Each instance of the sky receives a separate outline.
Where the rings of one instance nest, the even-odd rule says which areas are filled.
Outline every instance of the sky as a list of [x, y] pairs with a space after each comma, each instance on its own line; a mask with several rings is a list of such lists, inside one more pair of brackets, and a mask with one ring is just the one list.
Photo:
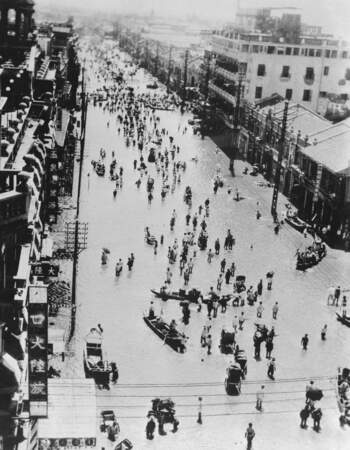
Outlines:
[[275, 7], [299, 7], [304, 22], [314, 25], [320, 25], [324, 27], [324, 31], [333, 33], [337, 36], [341, 36], [350, 39], [350, 0], [73, 0], [58, 0], [36, 0], [37, 8], [41, 5], [58, 7], [58, 5], [80, 7], [83, 9], [96, 9], [124, 13], [136, 12], [141, 13], [148, 13], [153, 9], [155, 13], [161, 15], [168, 14], [174, 16], [182, 16], [195, 13], [199, 17], [206, 19], [223, 20], [229, 21], [230, 17], [234, 18], [235, 11], [239, 2], [242, 8], [251, 7], [266, 7], [270, 6]]

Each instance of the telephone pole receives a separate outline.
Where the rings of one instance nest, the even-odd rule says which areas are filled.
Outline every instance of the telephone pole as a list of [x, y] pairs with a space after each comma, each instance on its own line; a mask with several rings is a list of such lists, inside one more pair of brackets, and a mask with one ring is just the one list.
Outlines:
[[170, 46], [169, 51], [168, 67], [167, 80], [166, 84], [167, 88], [168, 93], [169, 91], [170, 81], [171, 69], [172, 51], [172, 46]]
[[273, 194], [272, 201], [271, 209], [271, 213], [275, 221], [277, 216], [276, 213], [278, 197], [280, 181], [282, 168], [282, 163], [284, 151], [284, 147], [286, 131], [288, 115], [288, 108], [289, 104], [287, 100], [285, 103], [282, 122], [281, 135], [278, 144], [278, 161], [275, 174]]
[[238, 148], [238, 144], [240, 127], [239, 125], [240, 111], [241, 93], [242, 89], [244, 74], [242, 70], [241, 65], [239, 71], [238, 85], [236, 95], [236, 103], [234, 112], [233, 133], [233, 144], [232, 157], [230, 160], [229, 170], [231, 171], [232, 176], [235, 176], [234, 163], [236, 156]]
[[157, 78], [158, 74], [159, 60], [159, 42], [157, 42], [156, 50], [155, 65], [155, 74], [154, 74]]
[[185, 53], [184, 67], [184, 71], [183, 88], [182, 104], [182, 108], [184, 107], [186, 99], [186, 95], [187, 79], [188, 64], [189, 54], [189, 50], [187, 49]]

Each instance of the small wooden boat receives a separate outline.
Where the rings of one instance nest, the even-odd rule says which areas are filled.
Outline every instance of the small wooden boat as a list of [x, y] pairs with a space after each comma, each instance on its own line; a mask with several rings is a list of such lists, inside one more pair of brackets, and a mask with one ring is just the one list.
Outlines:
[[300, 232], [303, 232], [305, 228], [306, 228], [308, 232], [311, 228], [310, 225], [295, 215], [289, 215], [291, 216], [286, 215], [288, 216], [285, 219], [285, 221], [295, 229]]
[[168, 345], [174, 350], [179, 353], [183, 353], [186, 349], [185, 343], [188, 338], [182, 333], [181, 333], [175, 329], [171, 329], [170, 325], [163, 321], [162, 317], [157, 317], [151, 318], [147, 316], [144, 316], [143, 319], [150, 329]]
[[161, 298], [162, 300], [166, 301], [170, 299], [172, 300], [185, 301], [185, 300], [189, 301], [193, 303], [197, 303], [200, 293], [199, 291], [195, 289], [191, 289], [190, 291], [186, 292], [185, 290], [181, 290], [172, 292], [166, 292], [158, 291], [151, 289], [151, 291], [157, 298]]
[[338, 321], [347, 326], [350, 327], [350, 316], [342, 315], [341, 315], [338, 313], [336, 313], [337, 319]]

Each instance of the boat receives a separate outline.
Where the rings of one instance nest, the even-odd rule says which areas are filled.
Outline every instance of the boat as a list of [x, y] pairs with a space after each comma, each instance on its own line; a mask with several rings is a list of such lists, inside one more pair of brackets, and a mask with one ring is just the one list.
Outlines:
[[158, 291], [151, 289], [151, 291], [157, 298], [161, 298], [162, 300], [166, 301], [170, 299], [172, 300], [185, 301], [185, 300], [189, 301], [193, 303], [197, 303], [200, 293], [201, 292], [196, 289], [191, 289], [190, 291], [186, 292], [187, 291], [181, 289], [178, 291], [170, 292], [162, 291]]
[[342, 315], [341, 315], [338, 313], [336, 313], [337, 319], [338, 321], [347, 326], [350, 327], [350, 316]]
[[154, 316], [152, 319], [148, 316], [144, 316], [143, 318], [145, 322], [148, 326], [156, 335], [162, 339], [164, 343], [168, 345], [174, 350], [179, 353], [184, 353], [186, 349], [185, 343], [188, 338], [182, 333], [181, 333], [175, 329], [172, 330], [169, 324], [168, 324], [160, 317]]
[[84, 364], [85, 378], [94, 378], [96, 384], [104, 386], [109, 386], [109, 381], [110, 375], [112, 372], [112, 368], [109, 362], [104, 359], [102, 347], [102, 340], [103, 342], [102, 333], [97, 329], [93, 327], [85, 338], [86, 345], [83, 354]]
[[310, 255], [306, 255], [302, 253], [298, 255], [297, 259], [296, 268], [297, 270], [304, 271], [316, 265], [327, 255], [327, 251], [325, 245], [319, 244], [315, 244], [318, 246], [314, 248], [314, 250]]
[[287, 215], [285, 219], [285, 221], [295, 229], [300, 232], [303, 232], [305, 229], [306, 228], [308, 232], [313, 228], [307, 223], [301, 219], [296, 215]]
[[159, 87], [157, 83], [155, 82], [148, 84], [145, 86], [149, 89], [157, 89]]

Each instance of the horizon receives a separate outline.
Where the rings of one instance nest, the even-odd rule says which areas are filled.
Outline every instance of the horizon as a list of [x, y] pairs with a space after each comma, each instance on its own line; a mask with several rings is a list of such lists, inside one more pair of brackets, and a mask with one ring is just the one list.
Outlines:
[[[340, 37], [350, 39], [349, 22], [350, 24], [350, 2], [346, 0], [334, 0], [330, 2], [326, 0], [255, 0], [245, 0], [244, 5], [238, 0], [218, 0], [214, 2], [207, 0], [179, 0], [175, 2], [168, 0], [101, 0], [97, 2], [90, 0], [75, 0], [74, 5], [74, 11], [79, 10], [92, 13], [97, 10], [122, 14], [129, 14], [148, 15], [153, 10], [156, 16], [174, 18], [194, 16], [200, 19], [208, 20], [212, 22], [223, 21], [229, 22], [231, 17], [233, 22], [239, 2], [242, 9], [254, 7], [258, 8], [265, 7], [280, 8], [294, 7], [299, 8], [296, 12], [301, 14], [303, 23], [322, 26], [324, 33], [328, 32]], [[59, 6], [55, 0], [35, 0], [37, 13], [39, 7], [52, 7], [56, 9], [63, 9], [72, 8], [72, 0], [60, 0]]]

